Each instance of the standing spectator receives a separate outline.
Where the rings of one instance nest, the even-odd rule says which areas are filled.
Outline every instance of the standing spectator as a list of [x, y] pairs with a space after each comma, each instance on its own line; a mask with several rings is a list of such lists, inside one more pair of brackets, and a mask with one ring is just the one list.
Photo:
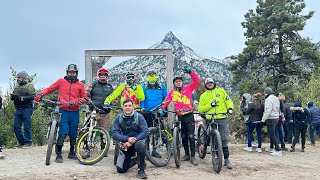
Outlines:
[[282, 106], [282, 112], [284, 116], [285, 120], [285, 122], [281, 125], [283, 125], [284, 133], [284, 142], [290, 143], [290, 144], [292, 143], [293, 131], [292, 111], [290, 109], [290, 105], [287, 103], [286, 98], [282, 93], [281, 94], [280, 92], [278, 97], [280, 101], [280, 106]]
[[[148, 177], [145, 173], [146, 164], [145, 161], [145, 156], [146, 150], [145, 139], [149, 133], [147, 124], [143, 116], [139, 113], [134, 110], [133, 101], [130, 99], [124, 99], [122, 106], [123, 112], [119, 114], [116, 118], [114, 122], [113, 129], [113, 139], [121, 143], [121, 149], [119, 153], [124, 154], [124, 158], [120, 158], [118, 157], [116, 166], [118, 173], [125, 173], [130, 168], [137, 164], [139, 169], [138, 170], [138, 177], [142, 179], [146, 179]], [[136, 152], [138, 157], [132, 158], [135, 154]]]
[[[161, 83], [157, 82], [157, 75], [155, 71], [149, 71], [147, 75], [147, 83], [142, 85], [142, 90], [143, 88], [145, 98], [144, 100], [140, 102], [140, 107], [145, 109], [142, 113], [148, 125], [148, 127], [152, 127], [153, 125], [154, 115], [149, 111], [160, 105], [167, 95], [167, 89], [165, 85]], [[156, 146], [154, 146], [152, 150], [151, 155], [158, 158], [161, 158], [160, 154], [156, 151]], [[146, 148], [149, 150], [149, 147]], [[149, 146], [149, 144], [146, 145]]]
[[169, 104], [172, 100], [175, 110], [177, 111], [178, 119], [181, 123], [181, 133], [182, 143], [184, 148], [185, 154], [182, 159], [184, 161], [188, 161], [190, 160], [193, 165], [197, 166], [198, 163], [195, 157], [195, 141], [194, 134], [195, 128], [194, 121], [193, 108], [192, 97], [192, 93], [196, 88], [200, 80], [200, 79], [196, 72], [195, 72], [188, 67], [186, 67], [183, 71], [191, 76], [193, 82], [188, 85], [183, 85], [183, 81], [182, 77], [176, 77], [173, 79], [174, 89], [171, 90], [166, 98], [163, 103], [163, 104], [159, 110], [159, 113], [162, 117], [164, 114], [164, 110]]
[[[252, 98], [250, 94], [248, 93], [244, 93], [241, 97], [240, 105], [240, 109], [242, 112], [242, 113], [244, 120], [245, 123], [247, 128], [247, 132], [249, 132], [249, 122], [250, 114], [249, 116], [247, 109], [248, 111], [249, 104], [252, 103]], [[250, 137], [252, 142], [251, 143], [252, 146], [257, 146], [256, 142], [255, 144], [253, 133], [251, 137]]]
[[[5, 156], [3, 152], [2, 151], [2, 147], [3, 149], [2, 144], [3, 140], [1, 139], [0, 140], [0, 159], [4, 159]], [[1, 91], [0, 93], [0, 112], [2, 108], [2, 100]], [[1, 111], [0, 113], [0, 118], [1, 116]], [[0, 128], [1, 126], [1, 121], [0, 123]], [[2, 138], [2, 136], [0, 136], [0, 138]]]
[[262, 103], [261, 98], [261, 94], [259, 93], [252, 95], [253, 102], [249, 104], [248, 109], [247, 107], [246, 112], [244, 113], [249, 115], [248, 124], [248, 147], [244, 148], [244, 150], [251, 152], [252, 150], [252, 140], [251, 138], [253, 135], [254, 128], [255, 129], [257, 134], [258, 140], [258, 146], [256, 150], [256, 151], [260, 153], [262, 152], [261, 148], [262, 142], [262, 129], [263, 125], [261, 121], [263, 114], [264, 110], [264, 106]]
[[292, 117], [294, 124], [294, 137], [290, 152], [294, 152], [295, 150], [295, 146], [299, 139], [301, 133], [301, 152], [304, 152], [306, 139], [306, 135], [308, 124], [306, 123], [310, 122], [310, 116], [308, 110], [305, 108], [303, 108], [301, 102], [298, 101], [294, 103], [294, 107], [289, 108], [293, 111]]
[[229, 137], [229, 127], [228, 120], [229, 122], [228, 116], [232, 114], [234, 106], [230, 98], [227, 94], [223, 88], [220, 88], [216, 87], [216, 84], [212, 78], [207, 78], [204, 83], [206, 90], [202, 95], [201, 93], [199, 104], [198, 111], [204, 113], [206, 113], [206, 120], [208, 121], [212, 119], [212, 115], [211, 114], [217, 113], [214, 117], [215, 121], [218, 125], [218, 130], [220, 134], [221, 138], [224, 157], [224, 164], [228, 169], [232, 169], [232, 167], [231, 163], [229, 159], [229, 151], [228, 147]]
[[[17, 81], [17, 85], [14, 89], [11, 95], [11, 100], [13, 100], [16, 111], [14, 117], [14, 130], [18, 143], [15, 147], [21, 148], [30, 148], [32, 145], [32, 128], [31, 119], [33, 112], [33, 100], [35, 96], [35, 90], [34, 85], [29, 82], [29, 77], [26, 71], [21, 71], [16, 75]], [[22, 133], [22, 123], [24, 128], [24, 133]]]
[[283, 151], [287, 151], [288, 150], [285, 146], [283, 134], [283, 125], [285, 122], [286, 121], [285, 114], [288, 109], [285, 109], [284, 105], [285, 97], [282, 93], [279, 93], [278, 98], [280, 102], [280, 114], [278, 123], [276, 127], [276, 136], [279, 143], [280, 141], [281, 147], [281, 148]]
[[[280, 112], [280, 102], [278, 98], [273, 94], [273, 90], [269, 87], [268, 87], [264, 89], [265, 97], [265, 104], [264, 111], [262, 119], [262, 122], [265, 122], [267, 126], [267, 130], [269, 135], [270, 141], [270, 149], [268, 150], [272, 156], [282, 156], [282, 152], [279, 145], [277, 141], [275, 132], [277, 123], [278, 123]], [[273, 146], [275, 146], [275, 150], [274, 151]]]
[[41, 91], [39, 95], [35, 99], [38, 103], [42, 97], [50, 94], [57, 90], [58, 90], [58, 101], [62, 103], [74, 103], [74, 105], [67, 104], [63, 104], [60, 106], [61, 118], [59, 126], [59, 133], [55, 149], [56, 149], [56, 163], [63, 163], [62, 150], [64, 140], [68, 134], [69, 135], [70, 141], [70, 150], [68, 156], [69, 159], [75, 159], [76, 157], [75, 151], [76, 139], [78, 134], [79, 114], [79, 106], [86, 102], [86, 98], [87, 98], [85, 89], [83, 83], [79, 81], [78, 76], [78, 69], [77, 65], [73, 64], [69, 64], [66, 69], [66, 75], [64, 78], [60, 78], [54, 83], [50, 86]]
[[307, 103], [308, 109], [310, 116], [309, 128], [310, 140], [311, 141], [310, 145], [315, 145], [314, 135], [314, 131], [316, 131], [317, 134], [320, 139], [320, 110], [319, 108], [314, 106], [314, 103], [310, 101], [310, 102]]

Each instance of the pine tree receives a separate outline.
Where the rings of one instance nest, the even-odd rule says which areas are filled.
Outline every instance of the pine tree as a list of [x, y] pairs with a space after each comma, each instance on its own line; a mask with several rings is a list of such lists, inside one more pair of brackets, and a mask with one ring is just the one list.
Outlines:
[[[242, 22], [242, 26], [246, 29], [245, 36], [246, 38], [245, 47], [241, 53], [231, 58], [235, 61], [229, 65], [229, 69], [233, 72], [233, 83], [241, 86], [243, 91], [247, 87], [253, 87], [252, 91], [256, 91], [263, 86], [270, 86], [276, 90], [284, 90], [307, 80], [312, 72], [319, 67], [320, 61], [320, 54], [313, 43], [311, 43], [309, 38], [302, 37], [299, 33], [306, 26], [306, 21], [312, 17], [314, 13], [313, 11], [309, 12], [305, 15], [301, 14], [305, 6], [304, 0], [257, 0], [257, 5], [256, 10], [250, 10], [245, 15], [245, 22]], [[246, 87], [241, 85], [246, 84]]]

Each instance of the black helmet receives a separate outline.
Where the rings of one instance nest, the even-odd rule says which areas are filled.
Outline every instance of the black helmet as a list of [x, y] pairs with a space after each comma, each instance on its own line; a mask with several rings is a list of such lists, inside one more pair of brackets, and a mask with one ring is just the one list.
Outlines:
[[[77, 79], [78, 73], [78, 69], [77, 65], [73, 64], [69, 64], [66, 69], [66, 73], [69, 80], [70, 79], [72, 81], [76, 81]], [[74, 76], [70, 76], [68, 75], [68, 71], [75, 71], [76, 73], [76, 75]]]
[[182, 77], [181, 76], [179, 77], [174, 77], [173, 80], [173, 84], [176, 80], [180, 80], [183, 81]]

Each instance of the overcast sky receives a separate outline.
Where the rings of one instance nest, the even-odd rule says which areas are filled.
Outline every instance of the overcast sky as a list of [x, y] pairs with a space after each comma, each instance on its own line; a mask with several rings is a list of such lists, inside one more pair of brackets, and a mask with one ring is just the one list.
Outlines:
[[[244, 31], [240, 23], [244, 20], [244, 14], [250, 9], [255, 9], [256, 5], [255, 0], [146, 0], [117, 0], [113, 1], [101, 0], [56, 0], [52, 1], [34, 0], [23, 1], [17, 0], [1, 0], [0, 5], [0, 86], [4, 92], [8, 87], [11, 72], [9, 66], [18, 71], [26, 70], [30, 74], [37, 74], [35, 86], [39, 88], [48, 86], [57, 79], [64, 76], [66, 66], [71, 63], [79, 64], [80, 70], [79, 78], [84, 80], [84, 51], [90, 49], [114, 49], [147, 48], [157, 42], [161, 41], [167, 32], [171, 31], [186, 45], [190, 47], [202, 56], [220, 58], [236, 54], [242, 51], [245, 39], [243, 35]], [[320, 41], [320, 0], [306, 0], [307, 6], [306, 10], [313, 10], [317, 12], [308, 23], [301, 35], [311, 38], [314, 43]]]

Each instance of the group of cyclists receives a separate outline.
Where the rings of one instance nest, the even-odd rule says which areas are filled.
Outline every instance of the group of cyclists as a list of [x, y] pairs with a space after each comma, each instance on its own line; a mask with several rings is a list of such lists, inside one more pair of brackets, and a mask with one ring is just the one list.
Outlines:
[[[181, 131], [182, 143], [185, 153], [182, 160], [189, 161], [196, 166], [198, 165], [195, 155], [195, 124], [192, 94], [200, 82], [200, 79], [196, 72], [187, 67], [182, 70], [191, 76], [192, 82], [188, 85], [184, 85], [182, 77], [174, 77], [173, 82], [174, 88], [167, 93], [166, 86], [158, 81], [157, 74], [155, 71], [149, 71], [147, 75], [147, 82], [143, 84], [138, 83], [135, 73], [129, 72], [124, 75], [125, 82], [121, 84], [114, 89], [108, 80], [109, 72], [106, 68], [100, 68], [97, 72], [97, 80], [86, 88], [83, 83], [79, 81], [78, 76], [79, 71], [77, 65], [71, 64], [66, 67], [66, 76], [59, 79], [36, 95], [33, 85], [29, 82], [26, 72], [22, 73], [23, 77], [18, 72], [17, 79], [18, 85], [12, 93], [11, 98], [15, 103], [17, 109], [14, 120], [16, 129], [15, 131], [18, 143], [17, 147], [30, 147], [32, 143], [31, 129], [25, 128], [32, 124], [30, 120], [32, 113], [32, 101], [40, 102], [42, 98], [57, 90], [58, 92], [58, 101], [63, 103], [60, 105], [61, 119], [56, 147], [56, 163], [63, 163], [62, 149], [65, 138], [69, 135], [70, 143], [70, 150], [67, 158], [76, 159], [75, 148], [79, 119], [79, 109], [80, 105], [90, 101], [97, 107], [104, 110], [105, 114], [99, 114], [97, 118], [99, 126], [107, 129], [111, 129], [111, 120], [109, 114], [112, 102], [119, 97], [122, 111], [114, 120], [112, 128], [113, 139], [120, 144], [123, 156], [121, 164], [117, 162], [117, 172], [123, 173], [136, 164], [138, 165], [138, 177], [143, 179], [147, 178], [145, 171], [145, 153], [150, 153], [156, 157], [160, 156], [155, 149], [146, 152], [149, 148], [146, 147], [145, 140], [148, 136], [148, 127], [152, 126], [153, 116], [150, 110], [160, 105], [158, 112], [160, 116], [164, 116], [168, 105], [172, 101], [179, 121], [181, 121]], [[233, 169], [229, 160], [228, 139], [229, 135], [228, 116], [232, 114], [233, 110], [233, 103], [225, 91], [221, 88], [216, 87], [215, 81], [211, 78], [207, 78], [204, 82], [206, 90], [200, 97], [198, 111], [207, 114], [205, 119], [211, 119], [211, 113], [226, 113], [215, 115], [215, 120], [219, 124], [218, 129], [221, 135], [225, 166], [229, 169]], [[21, 126], [24, 122], [24, 136], [22, 135]], [[138, 113], [134, 108], [140, 108], [141, 109]], [[73, 102], [70, 104], [63, 104], [65, 102]], [[137, 156], [132, 158], [136, 152]]]

